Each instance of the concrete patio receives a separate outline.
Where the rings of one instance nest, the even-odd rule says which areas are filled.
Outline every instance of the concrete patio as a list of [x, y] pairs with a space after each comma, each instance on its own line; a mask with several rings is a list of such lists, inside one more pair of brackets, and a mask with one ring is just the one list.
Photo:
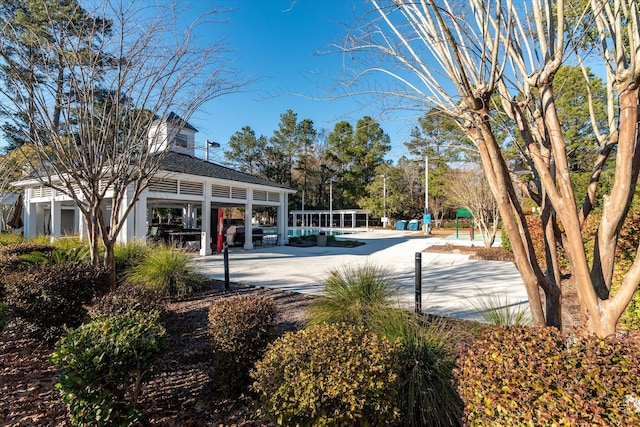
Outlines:
[[[370, 232], [339, 236], [339, 239], [356, 239], [366, 244], [353, 248], [327, 247], [306, 247], [276, 246], [246, 250], [239, 248], [230, 248], [230, 281], [317, 295], [323, 292], [323, 282], [329, 271], [345, 265], [371, 263], [387, 268], [401, 287], [400, 304], [410, 309], [414, 308], [415, 294], [415, 253], [437, 244], [482, 245], [482, 242], [460, 239], [412, 236], [410, 232], [391, 230], [378, 230]], [[472, 304], [480, 294], [488, 294], [513, 306], [527, 304], [526, 291], [515, 265], [510, 262], [470, 260], [468, 255], [422, 252], [422, 312], [466, 319], [480, 320], [477, 311]], [[200, 271], [210, 278], [224, 280], [223, 254], [199, 257], [194, 260]]]

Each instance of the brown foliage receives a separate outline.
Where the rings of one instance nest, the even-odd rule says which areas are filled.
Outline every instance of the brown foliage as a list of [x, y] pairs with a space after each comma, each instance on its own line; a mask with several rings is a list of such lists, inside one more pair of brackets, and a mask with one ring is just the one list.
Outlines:
[[553, 328], [499, 327], [485, 330], [481, 337], [461, 355], [455, 374], [459, 383], [459, 393], [465, 405], [466, 422], [473, 425], [633, 425], [640, 423], [640, 409], [632, 403], [640, 401], [636, 380], [640, 374], [639, 360], [640, 356], [640, 334], [602, 339], [591, 336], [579, 337], [564, 335]]

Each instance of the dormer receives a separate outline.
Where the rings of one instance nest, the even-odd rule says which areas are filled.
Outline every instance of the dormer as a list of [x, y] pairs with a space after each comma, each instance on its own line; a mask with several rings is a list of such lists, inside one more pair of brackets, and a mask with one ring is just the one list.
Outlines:
[[152, 152], [164, 151], [170, 146], [170, 150], [180, 153], [195, 156], [195, 134], [199, 131], [173, 112], [171, 112], [165, 119], [158, 119], [153, 122], [149, 132], [149, 139]]

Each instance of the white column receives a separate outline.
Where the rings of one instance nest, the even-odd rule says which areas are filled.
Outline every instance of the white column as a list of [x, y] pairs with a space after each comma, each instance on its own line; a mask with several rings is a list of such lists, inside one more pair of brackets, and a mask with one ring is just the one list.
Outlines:
[[52, 196], [51, 207], [51, 228], [50, 230], [52, 238], [61, 237], [61, 202], [56, 200]]
[[74, 216], [73, 225], [73, 231], [75, 235], [79, 235], [79, 230], [80, 214], [78, 206], [74, 206], [73, 211]]
[[38, 233], [37, 227], [38, 223], [39, 213], [42, 214], [43, 208], [38, 209], [38, 204], [34, 203], [27, 202], [25, 206], [24, 231], [24, 237], [35, 237]]
[[254, 248], [252, 241], [252, 214], [253, 206], [252, 202], [253, 198], [253, 190], [248, 188], [247, 193], [247, 201], [245, 205], [245, 241], [244, 248], [249, 250]]
[[77, 209], [78, 215], [78, 233], [80, 240], [83, 240], [89, 237], [86, 234], [87, 230], [86, 223], [84, 216], [80, 210], [79, 208]]
[[280, 204], [277, 209], [277, 222], [278, 230], [280, 237], [278, 240], [278, 245], [282, 246], [287, 244], [288, 242], [288, 194], [283, 192], [281, 195], [281, 200]]
[[122, 199], [120, 212], [113, 212], [113, 201], [112, 204], [112, 208], [111, 215], [119, 215], [120, 219], [123, 223], [120, 231], [117, 237], [117, 242], [125, 244], [129, 241], [133, 239], [135, 235], [135, 216], [134, 209], [131, 210], [126, 218], [124, 218], [124, 213], [126, 209], [132, 198], [132, 190], [130, 186], [124, 193]]
[[32, 236], [44, 235], [46, 227], [45, 223], [47, 219], [45, 216], [45, 203], [36, 203], [35, 206], [35, 225]]
[[351, 228], [356, 228], [356, 213], [354, 213], [356, 212], [352, 213], [351, 224]]
[[140, 195], [135, 205], [134, 210], [134, 235], [136, 240], [145, 241], [148, 227], [148, 215], [147, 203], [148, 191], [144, 190]]
[[35, 227], [35, 223], [32, 218], [35, 214], [35, 206], [31, 202], [31, 188], [25, 188], [24, 193], [23, 219], [24, 228], [23, 229], [23, 235], [26, 237], [32, 237], [32, 231]]
[[[202, 203], [201, 216], [201, 236], [200, 255], [202, 256], [211, 255], [212, 253], [211, 245], [212, 241], [211, 218], [211, 201], [208, 195], [208, 190]], [[204, 186], [209, 188], [212, 186]]]

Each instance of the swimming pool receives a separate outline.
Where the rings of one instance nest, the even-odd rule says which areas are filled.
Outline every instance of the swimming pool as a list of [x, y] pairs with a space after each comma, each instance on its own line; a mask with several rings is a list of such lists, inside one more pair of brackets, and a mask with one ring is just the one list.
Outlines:
[[288, 228], [288, 236], [290, 237], [313, 236], [318, 235], [320, 231], [324, 231], [326, 235], [339, 236], [337, 235], [349, 234], [343, 231], [330, 230], [332, 231], [326, 230], [322, 230], [315, 228]]

